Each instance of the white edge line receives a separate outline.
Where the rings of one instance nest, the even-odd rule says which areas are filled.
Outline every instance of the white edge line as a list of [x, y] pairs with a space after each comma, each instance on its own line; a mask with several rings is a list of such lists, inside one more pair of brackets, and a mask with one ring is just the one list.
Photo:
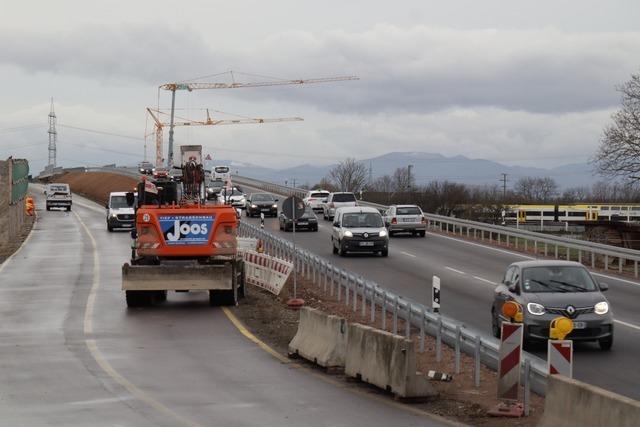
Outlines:
[[413, 254], [406, 252], [403, 251], [399, 252], [407, 256], [414, 258], [418, 257], [417, 256]]
[[640, 331], [640, 326], [635, 325], [622, 321], [615, 319], [614, 318], [614, 322]]
[[473, 276], [473, 278], [491, 285], [493, 286], [497, 286], [498, 284], [487, 279], [477, 276]]
[[458, 270], [448, 266], [445, 266], [445, 269], [455, 272], [462, 275], [466, 275], [466, 273], [462, 271]]

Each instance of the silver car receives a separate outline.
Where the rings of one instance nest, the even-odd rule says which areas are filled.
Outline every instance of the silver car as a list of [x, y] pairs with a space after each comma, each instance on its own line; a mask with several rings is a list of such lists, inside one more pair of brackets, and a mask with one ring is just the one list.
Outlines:
[[394, 234], [404, 232], [413, 234], [415, 236], [425, 237], [427, 225], [422, 210], [416, 205], [390, 205], [384, 215], [384, 220], [390, 236], [393, 236]]
[[323, 216], [325, 220], [333, 220], [335, 213], [336, 209], [343, 207], [354, 207], [358, 206], [357, 200], [353, 192], [335, 192], [329, 194], [327, 200], [322, 206], [323, 212]]
[[601, 350], [609, 350], [613, 342], [613, 317], [610, 305], [602, 293], [609, 288], [606, 284], [597, 282], [582, 264], [568, 261], [542, 260], [517, 262], [508, 267], [502, 283], [496, 288], [491, 312], [493, 334], [499, 338], [501, 322], [508, 320], [502, 315], [502, 307], [505, 302], [511, 300], [521, 304], [524, 312], [524, 342], [549, 339], [550, 322], [555, 318], [561, 316], [570, 318], [573, 322], [573, 330], [566, 338], [575, 341], [598, 341]]
[[315, 211], [319, 211], [323, 209], [322, 205], [326, 202], [330, 192], [325, 190], [312, 190], [307, 193], [303, 200], [306, 206], [308, 206]]
[[343, 256], [350, 252], [360, 252], [379, 253], [384, 257], [388, 256], [388, 246], [389, 242], [388, 235], [381, 216], [377, 209], [369, 207], [345, 207], [336, 210], [333, 224], [331, 240], [332, 241], [333, 253]]

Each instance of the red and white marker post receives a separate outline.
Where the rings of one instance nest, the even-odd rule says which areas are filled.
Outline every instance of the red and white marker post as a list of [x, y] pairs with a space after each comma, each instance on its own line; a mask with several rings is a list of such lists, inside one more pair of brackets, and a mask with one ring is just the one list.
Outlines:
[[548, 372], [550, 375], [559, 374], [572, 379], [573, 346], [573, 341], [569, 340], [548, 340]]
[[[524, 413], [524, 407], [518, 400], [520, 384], [520, 367], [522, 355], [523, 331], [523, 325], [520, 323], [502, 322], [501, 327], [501, 336], [499, 354], [498, 379], [498, 387], [497, 396], [501, 401], [497, 406], [488, 411], [488, 415], [506, 417], [522, 417]], [[503, 307], [503, 314], [512, 320], [521, 320], [522, 308], [516, 302], [508, 301]]]

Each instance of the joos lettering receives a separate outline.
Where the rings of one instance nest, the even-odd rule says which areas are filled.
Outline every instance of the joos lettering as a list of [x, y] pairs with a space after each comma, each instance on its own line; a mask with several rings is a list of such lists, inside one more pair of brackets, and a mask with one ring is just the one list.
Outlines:
[[195, 224], [182, 223], [178, 220], [174, 220], [174, 232], [167, 233], [167, 236], [170, 241], [178, 241], [181, 237], [189, 235], [205, 235], [208, 233], [208, 229], [207, 224], [203, 224], [193, 223]]

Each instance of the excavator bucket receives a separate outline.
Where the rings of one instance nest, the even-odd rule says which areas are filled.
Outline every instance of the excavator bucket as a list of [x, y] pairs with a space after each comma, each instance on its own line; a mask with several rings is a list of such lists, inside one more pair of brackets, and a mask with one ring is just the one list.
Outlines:
[[217, 265], [202, 265], [195, 263], [186, 263], [162, 265], [132, 265], [125, 263], [122, 267], [122, 290], [149, 291], [176, 290], [180, 291], [203, 290], [233, 290], [233, 277], [235, 270], [231, 262]]

